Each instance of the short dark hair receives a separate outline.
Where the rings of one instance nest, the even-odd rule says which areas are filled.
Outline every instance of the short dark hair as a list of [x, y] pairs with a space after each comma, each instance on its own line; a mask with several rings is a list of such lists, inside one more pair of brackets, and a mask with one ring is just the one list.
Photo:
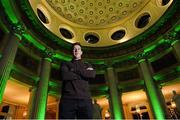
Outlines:
[[80, 43], [78, 42], [72, 44], [72, 49], [70, 50], [73, 50], [75, 45], [80, 45], [78, 46], [82, 47]]

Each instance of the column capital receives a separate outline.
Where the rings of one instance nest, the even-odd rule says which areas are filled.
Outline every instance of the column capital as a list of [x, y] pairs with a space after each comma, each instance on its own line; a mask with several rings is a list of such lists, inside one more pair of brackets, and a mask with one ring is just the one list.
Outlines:
[[53, 49], [49, 48], [46, 48], [43, 52], [43, 58], [51, 62], [53, 61], [55, 53]]
[[147, 60], [148, 59], [148, 55], [150, 54], [143, 52], [139, 53], [135, 56], [135, 58], [138, 62], [139, 63]]
[[52, 62], [52, 59], [50, 57], [46, 57], [42, 59], [46, 60], [50, 62]]
[[33, 86], [29, 88], [29, 92], [31, 92], [35, 89], [37, 88], [34, 86]]
[[108, 68], [113, 68], [113, 64], [114, 64], [112, 60], [108, 60], [104, 62], [104, 63], [107, 69]]
[[178, 41], [178, 33], [179, 32], [175, 31], [175, 29], [169, 32], [165, 35], [163, 37], [166, 41], [172, 45], [175, 41]]
[[174, 40], [171, 44], [173, 47], [174, 45], [179, 43], [180, 45], [180, 41], [178, 40]]
[[18, 38], [22, 39], [22, 35], [26, 33], [26, 29], [25, 26], [23, 26], [19, 21], [18, 23], [12, 24], [11, 29], [12, 31]]

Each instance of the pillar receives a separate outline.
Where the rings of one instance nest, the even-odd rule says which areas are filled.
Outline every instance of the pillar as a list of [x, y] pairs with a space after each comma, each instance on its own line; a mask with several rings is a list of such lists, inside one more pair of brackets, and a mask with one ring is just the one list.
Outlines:
[[60, 98], [57, 98], [56, 101], [57, 102], [56, 109], [56, 119], [58, 120], [59, 114], [59, 110]]
[[162, 92], [158, 86], [154, 81], [150, 70], [148, 65], [149, 65], [147, 60], [145, 59], [141, 59], [139, 62], [139, 64], [144, 80], [146, 92], [147, 96], [149, 100], [151, 109], [154, 117], [156, 119], [164, 119], [169, 118], [169, 116], [168, 112], [164, 98], [162, 94]]
[[26, 118], [32, 118], [32, 116], [34, 113], [33, 114], [34, 111], [33, 110], [35, 109], [35, 105], [33, 103], [34, 100], [35, 102], [36, 96], [37, 87], [34, 86], [29, 89], [30, 95], [28, 105], [28, 117]]
[[122, 96], [122, 90], [119, 90], [118, 94], [119, 98], [119, 101], [121, 113], [122, 118], [125, 119], [124, 109], [123, 109]]
[[45, 58], [42, 60], [42, 64], [41, 66], [39, 80], [37, 85], [37, 89], [35, 95], [35, 99], [33, 101], [34, 107], [32, 106], [33, 109], [29, 119], [45, 119], [46, 108], [48, 95], [48, 83], [50, 75], [51, 63], [51, 59], [47, 58]]
[[2, 103], [3, 96], [4, 92], [7, 82], [7, 81], [9, 78], [10, 74], [13, 64], [16, 54], [18, 47], [18, 42], [17, 38], [13, 33], [9, 33], [9, 37], [8, 35], [7, 40], [8, 41], [6, 47], [3, 49], [2, 54], [2, 58], [0, 60], [0, 103]]
[[112, 110], [111, 118], [114, 119], [124, 119], [123, 109], [122, 108], [122, 104], [120, 104], [120, 101], [118, 91], [116, 78], [113, 67], [108, 67], [107, 70], [107, 75], [109, 87], [110, 97], [110, 103]]

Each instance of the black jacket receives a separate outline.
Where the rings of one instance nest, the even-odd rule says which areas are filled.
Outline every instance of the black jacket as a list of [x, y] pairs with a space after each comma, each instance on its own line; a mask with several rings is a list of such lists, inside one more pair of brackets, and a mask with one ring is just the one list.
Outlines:
[[90, 99], [91, 96], [89, 88], [88, 80], [94, 78], [95, 76], [95, 70], [87, 70], [87, 68], [92, 68], [91, 64], [85, 63], [81, 60], [73, 60], [69, 62], [62, 62], [61, 65], [61, 78], [63, 82], [62, 83], [62, 98], [79, 99]]

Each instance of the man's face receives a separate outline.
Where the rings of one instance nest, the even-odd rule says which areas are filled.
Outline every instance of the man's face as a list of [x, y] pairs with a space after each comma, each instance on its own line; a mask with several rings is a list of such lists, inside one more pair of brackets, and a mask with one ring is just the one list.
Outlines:
[[81, 47], [80, 45], [75, 45], [73, 48], [73, 55], [75, 59], [81, 59], [82, 52]]

